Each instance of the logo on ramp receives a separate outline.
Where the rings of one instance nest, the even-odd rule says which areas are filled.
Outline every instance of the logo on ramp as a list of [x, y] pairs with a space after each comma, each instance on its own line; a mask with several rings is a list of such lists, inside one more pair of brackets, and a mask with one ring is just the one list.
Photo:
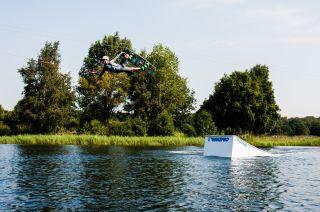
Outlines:
[[229, 141], [229, 137], [208, 137], [208, 141], [211, 142], [228, 142]]

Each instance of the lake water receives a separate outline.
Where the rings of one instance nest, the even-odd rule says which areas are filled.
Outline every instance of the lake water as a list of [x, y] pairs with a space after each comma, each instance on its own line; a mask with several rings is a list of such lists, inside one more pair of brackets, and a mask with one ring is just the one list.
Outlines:
[[288, 211], [320, 211], [320, 148], [286, 147], [279, 147], [266, 150], [278, 155], [272, 157], [231, 160], [226, 158], [208, 157], [203, 157], [203, 147], [155, 148], [135, 148], [92, 146], [38, 146], [16, 145], [0, 145], [0, 210], [18, 211], [63, 210], [97, 211], [101, 210], [132, 211], [168, 211], [271, 211], [275, 210]]

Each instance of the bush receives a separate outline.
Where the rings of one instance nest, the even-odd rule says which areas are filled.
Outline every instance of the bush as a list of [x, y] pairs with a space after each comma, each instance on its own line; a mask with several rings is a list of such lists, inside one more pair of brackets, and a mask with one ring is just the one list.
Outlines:
[[147, 123], [139, 117], [132, 119], [131, 122], [131, 129], [133, 134], [137, 136], [145, 136], [147, 133]]
[[320, 123], [314, 123], [310, 128], [310, 135], [320, 136]]
[[131, 125], [130, 121], [120, 122], [122, 121], [115, 120], [111, 120], [109, 124], [109, 129], [108, 127], [109, 133], [109, 135], [127, 136], [130, 136], [134, 134], [131, 129]]
[[292, 134], [290, 135], [308, 135], [310, 131], [309, 130], [306, 125], [302, 120], [303, 119], [297, 118], [293, 118], [289, 120], [289, 126], [290, 126], [292, 130]]
[[5, 135], [10, 135], [11, 134], [11, 130], [9, 126], [2, 123], [4, 122], [0, 121], [0, 136]]
[[166, 136], [170, 136], [174, 134], [174, 124], [172, 116], [167, 111], [163, 111], [157, 118], [152, 121], [151, 120], [150, 127], [148, 133], [150, 135], [155, 136], [153, 135]]
[[197, 136], [196, 130], [195, 129], [193, 125], [188, 124], [184, 124], [182, 127], [182, 132], [188, 136], [191, 137], [193, 137]]
[[202, 110], [196, 114], [195, 121], [195, 128], [198, 136], [212, 135], [217, 133], [217, 127], [216, 129], [215, 124], [213, 121], [210, 113], [205, 110]]
[[78, 119], [74, 118], [70, 118], [72, 119], [69, 119], [66, 125], [66, 127], [69, 131], [70, 130], [78, 129], [80, 124]]
[[107, 130], [105, 126], [99, 121], [94, 119], [95, 120], [91, 120], [90, 123], [86, 122], [84, 124], [80, 131], [81, 133], [86, 134], [92, 134], [105, 135], [107, 134]]

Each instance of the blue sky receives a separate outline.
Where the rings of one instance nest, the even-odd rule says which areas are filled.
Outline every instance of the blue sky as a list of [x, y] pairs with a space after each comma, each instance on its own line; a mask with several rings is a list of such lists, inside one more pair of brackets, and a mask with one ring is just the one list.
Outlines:
[[81, 66], [91, 44], [104, 36], [119, 32], [121, 37], [127, 37], [132, 41], [133, 47], [137, 50], [145, 49], [150, 52], [154, 44], [163, 43], [176, 53], [180, 61], [180, 71], [181, 75], [188, 78], [188, 84], [195, 92], [198, 106], [213, 92], [214, 84], [219, 81], [223, 74], [229, 74], [236, 70], [243, 71], [252, 67], [257, 64], [266, 64], [270, 70], [270, 79], [273, 83], [276, 100], [281, 109], [281, 115], [289, 117], [320, 116], [320, 58], [320, 2], [315, 0], [298, 1], [294, 0], [271, 0], [267, 1], [249, 0], [165, 0], [161, 1], [141, 0], [131, 1], [125, 0], [119, 1], [97, 0], [86, 1], [82, 0], [55, 1], [39, 0], [20, 1], [16, 0], [1, 0], [0, 25], [0, 55], [1, 59], [0, 98], [0, 103], [6, 110], [11, 110], [22, 96], [23, 86], [22, 80], [17, 70], [25, 65], [30, 58], [36, 58], [46, 41], [60, 41], [60, 50], [62, 62], [61, 71], [65, 73], [70, 72], [75, 86], [78, 79], [77, 73]]

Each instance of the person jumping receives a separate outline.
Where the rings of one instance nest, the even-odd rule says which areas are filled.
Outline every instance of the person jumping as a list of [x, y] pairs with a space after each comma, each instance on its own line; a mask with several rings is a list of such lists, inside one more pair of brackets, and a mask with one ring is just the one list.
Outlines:
[[[132, 73], [142, 69], [139, 67], [126, 67], [125, 64], [126, 63], [129, 56], [129, 54], [123, 52], [119, 54], [114, 58], [114, 59], [110, 61], [108, 56], [104, 56], [102, 57], [103, 63], [103, 70], [99, 73], [95, 71], [88, 72], [91, 74], [96, 74], [100, 76], [100, 77], [107, 71], [113, 73], [119, 73], [123, 72], [128, 73]], [[115, 62], [120, 56], [123, 56], [121, 60], [120, 64], [119, 64]]]

